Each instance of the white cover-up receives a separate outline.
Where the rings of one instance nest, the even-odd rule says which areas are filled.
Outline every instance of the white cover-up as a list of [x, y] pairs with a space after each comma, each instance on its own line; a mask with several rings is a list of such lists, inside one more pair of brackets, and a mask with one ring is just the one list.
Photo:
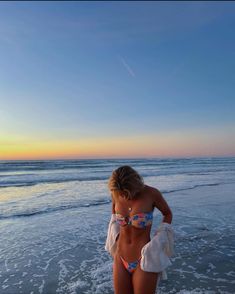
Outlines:
[[[171, 263], [170, 258], [174, 253], [174, 233], [171, 224], [162, 222], [159, 227], [155, 233], [152, 239], [142, 247], [141, 252], [141, 256], [140, 267], [143, 271], [161, 273], [161, 279], [167, 279], [167, 276], [165, 270]], [[120, 225], [116, 221], [116, 215], [112, 213], [108, 228], [107, 237], [105, 245], [105, 250], [109, 252], [113, 258], [117, 248], [117, 244], [116, 240], [120, 232]]]

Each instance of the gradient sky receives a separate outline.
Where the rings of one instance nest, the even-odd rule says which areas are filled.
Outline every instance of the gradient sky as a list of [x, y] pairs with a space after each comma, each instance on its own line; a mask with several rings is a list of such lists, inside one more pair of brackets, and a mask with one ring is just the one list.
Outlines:
[[235, 2], [72, 2], [65, 2], [0, 2], [0, 159], [86, 158], [182, 156], [235, 156]]

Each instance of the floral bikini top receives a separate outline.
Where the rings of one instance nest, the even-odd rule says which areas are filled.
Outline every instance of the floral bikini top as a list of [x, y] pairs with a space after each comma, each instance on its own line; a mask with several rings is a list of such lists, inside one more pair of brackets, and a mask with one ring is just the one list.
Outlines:
[[145, 212], [135, 214], [135, 215], [129, 217], [125, 217], [122, 215], [118, 213], [115, 213], [116, 218], [116, 222], [121, 226], [131, 225], [137, 228], [144, 228], [152, 224], [153, 215], [153, 211], [149, 211], [151, 212], [143, 213]]

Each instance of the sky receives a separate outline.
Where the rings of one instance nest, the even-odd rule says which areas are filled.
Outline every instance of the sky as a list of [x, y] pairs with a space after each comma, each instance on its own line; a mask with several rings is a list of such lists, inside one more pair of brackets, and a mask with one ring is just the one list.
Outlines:
[[235, 156], [235, 26], [235, 2], [190, 2], [107, 1], [21, 2], [1, 2], [0, 1], [0, 160], [31, 159], [47, 159], [161, 157]]

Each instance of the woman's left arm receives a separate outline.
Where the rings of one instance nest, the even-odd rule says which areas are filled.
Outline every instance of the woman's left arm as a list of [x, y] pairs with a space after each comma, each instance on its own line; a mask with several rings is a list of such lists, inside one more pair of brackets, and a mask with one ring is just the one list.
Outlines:
[[172, 214], [171, 210], [166, 201], [159, 190], [155, 188], [153, 190], [153, 198], [154, 206], [160, 210], [163, 216], [163, 218], [162, 222], [168, 223], [171, 224], [172, 220]]

